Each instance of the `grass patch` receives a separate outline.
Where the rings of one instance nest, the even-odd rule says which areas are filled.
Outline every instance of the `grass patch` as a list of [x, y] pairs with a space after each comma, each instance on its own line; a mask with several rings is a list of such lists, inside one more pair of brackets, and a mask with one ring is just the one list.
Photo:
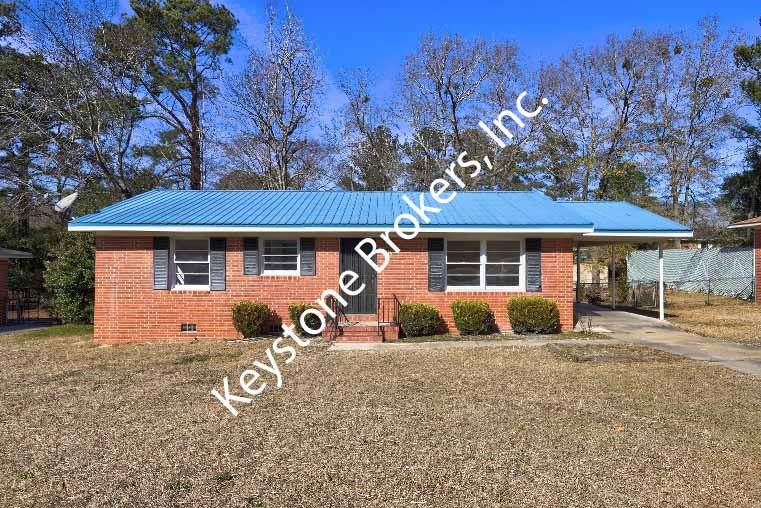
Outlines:
[[242, 351], [224, 351], [216, 354], [204, 353], [197, 353], [185, 354], [177, 357], [174, 363], [178, 365], [183, 365], [213, 361], [222, 362], [236, 359], [242, 355]]
[[490, 506], [761, 506], [761, 483], [755, 473], [761, 460], [761, 380], [720, 367], [638, 348], [557, 341], [538, 348], [452, 348], [417, 351], [328, 352], [323, 343], [307, 347], [287, 366], [281, 360], [283, 387], [277, 390], [273, 376], [263, 373], [268, 389], [234, 418], [208, 393], [228, 376], [232, 393], [242, 395], [237, 377], [255, 361], [265, 361], [270, 341], [251, 343], [204, 342], [92, 347], [85, 341], [63, 339], [17, 343], [0, 349], [0, 478], [2, 506], [268, 506], [323, 506], [338, 498], [340, 506], [435, 507]]
[[20, 332], [20, 337], [32, 339], [49, 338], [64, 337], [86, 335], [92, 335], [93, 331], [93, 325], [81, 324], [64, 324], [37, 329], [24, 332]]
[[464, 336], [445, 334], [431, 336], [411, 337], [400, 338], [397, 342], [406, 343], [436, 342], [455, 341], [479, 341], [502, 340], [515, 340], [538, 339], [561, 340], [567, 339], [584, 340], [588, 340], [611, 339], [607, 335], [596, 332], [578, 332], [573, 331], [556, 334], [544, 335], [496, 334]]
[[[706, 295], [699, 293], [691, 293], [676, 291], [666, 291], [666, 317], [670, 322], [686, 331], [707, 337], [734, 342], [756, 345], [761, 345], [761, 306], [752, 302], [722, 296], [710, 295], [710, 305], [706, 305]], [[650, 310], [636, 309], [637, 312], [654, 317], [658, 316], [657, 310]]]
[[599, 332], [579, 331], [569, 331], [558, 334], [545, 336], [549, 339], [560, 340], [566, 339], [581, 340], [601, 340], [610, 339], [610, 337], [605, 334]]
[[667, 362], [680, 361], [680, 358], [665, 352], [642, 347], [622, 345], [603, 345], [553, 344], [545, 345], [546, 349], [555, 355], [573, 362]]
[[398, 339], [398, 342], [403, 343], [441, 342], [456, 341], [471, 341], [494, 340], [513, 340], [523, 338], [517, 335], [505, 334], [473, 335], [464, 336], [448, 334], [438, 334], [440, 335], [412, 337], [406, 337]]
[[215, 481], [219, 483], [226, 483], [231, 481], [234, 479], [234, 475], [230, 472], [229, 471], [225, 471], [225, 472], [219, 474], [215, 476]]

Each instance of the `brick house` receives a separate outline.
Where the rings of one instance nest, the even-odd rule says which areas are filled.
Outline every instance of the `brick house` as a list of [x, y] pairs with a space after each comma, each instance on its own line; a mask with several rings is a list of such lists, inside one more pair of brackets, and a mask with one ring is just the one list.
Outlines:
[[[436, 305], [451, 332], [455, 331], [449, 304], [463, 298], [487, 300], [494, 313], [499, 330], [510, 331], [506, 308], [508, 300], [519, 295], [537, 295], [557, 301], [563, 331], [573, 328], [574, 284], [574, 246], [581, 242], [652, 241], [668, 237], [691, 237], [686, 227], [625, 202], [556, 202], [539, 192], [447, 192], [449, 201], [433, 201], [430, 194], [385, 192], [253, 191], [187, 191], [153, 190], [72, 221], [68, 230], [96, 233], [95, 341], [111, 343], [153, 340], [227, 339], [238, 337], [231, 320], [231, 306], [242, 299], [265, 302], [287, 324], [289, 303], [316, 301], [325, 289], [338, 289], [339, 275], [347, 269], [356, 272], [367, 289], [357, 296], [344, 295], [348, 319], [359, 326], [353, 331], [345, 327], [337, 340], [380, 340], [392, 338], [397, 332], [392, 326], [379, 335], [368, 322], [394, 322], [388, 315], [394, 301]], [[380, 266], [382, 255], [373, 255], [372, 246], [367, 238], [390, 253], [388, 265], [377, 274], [369, 260]], [[418, 214], [421, 201], [441, 211]], [[410, 238], [416, 222], [418, 235], [405, 241], [399, 236]]]
[[754, 280], [755, 284], [754, 295], [756, 303], [761, 303], [761, 298], [758, 293], [761, 292], [761, 217], [752, 218], [729, 225], [729, 229], [751, 229], [753, 232], [754, 259], [753, 263], [754, 269]]
[[9, 294], [9, 274], [10, 264], [12, 259], [28, 259], [33, 256], [28, 253], [0, 247], [0, 326], [6, 325], [7, 321]]

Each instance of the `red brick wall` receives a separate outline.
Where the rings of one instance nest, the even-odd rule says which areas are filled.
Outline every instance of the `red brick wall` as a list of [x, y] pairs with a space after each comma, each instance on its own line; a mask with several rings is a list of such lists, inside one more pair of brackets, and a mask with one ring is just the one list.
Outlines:
[[427, 240], [421, 237], [399, 244], [401, 252], [393, 256], [391, 262], [379, 276], [378, 289], [379, 296], [390, 296], [395, 294], [402, 302], [428, 303], [438, 307], [450, 331], [456, 333], [450, 306], [454, 300], [466, 298], [479, 299], [487, 301], [495, 315], [497, 325], [501, 331], [509, 331], [510, 327], [507, 315], [507, 301], [511, 298], [522, 295], [541, 296], [551, 298], [557, 302], [560, 313], [562, 330], [567, 331], [573, 328], [573, 304], [575, 296], [573, 278], [573, 256], [571, 240], [561, 239], [542, 239], [542, 293], [528, 293], [484, 291], [474, 292], [428, 292], [427, 265], [428, 261]]
[[754, 259], [756, 266], [755, 272], [756, 280], [756, 303], [761, 303], [761, 280], [761, 229], [755, 229], [753, 237], [753, 245]]
[[[231, 318], [231, 307], [235, 302], [246, 299], [264, 301], [288, 323], [287, 307], [289, 303], [315, 300], [324, 289], [338, 287], [338, 238], [317, 239], [317, 275], [309, 277], [281, 276], [243, 276], [242, 271], [242, 239], [230, 237], [227, 242], [226, 291], [173, 291], [152, 289], [152, 237], [122, 238], [100, 237], [96, 239], [95, 340], [110, 343], [132, 341], [159, 340], [228, 339], [237, 337]], [[197, 323], [197, 332], [180, 332], [181, 323]]]
[[6, 307], [8, 296], [8, 281], [9, 259], [0, 259], [0, 325], [6, 325], [6, 320], [5, 307]]
[[[317, 238], [317, 275], [310, 277], [280, 276], [242, 276], [242, 239], [230, 237], [227, 242], [227, 256], [226, 291], [172, 291], [152, 289], [152, 237], [131, 238], [99, 237], [96, 243], [97, 250], [96, 261], [95, 341], [112, 343], [153, 340], [227, 339], [237, 337], [230, 315], [232, 304], [247, 299], [264, 301], [288, 323], [287, 307], [289, 303], [315, 300], [324, 289], [338, 289], [339, 261], [337, 238]], [[521, 294], [509, 292], [471, 292], [429, 293], [427, 289], [427, 239], [417, 239], [400, 243], [401, 252], [392, 256], [392, 261], [378, 279], [378, 296], [397, 295], [401, 301], [430, 303], [438, 306], [451, 331], [455, 332], [449, 305], [458, 298], [482, 298], [490, 303], [500, 329], [509, 330], [506, 307], [507, 299]], [[531, 293], [556, 299], [560, 309], [562, 326], [565, 331], [573, 326], [573, 264], [571, 240], [543, 240], [542, 293]], [[197, 323], [197, 332], [180, 332], [181, 323]]]

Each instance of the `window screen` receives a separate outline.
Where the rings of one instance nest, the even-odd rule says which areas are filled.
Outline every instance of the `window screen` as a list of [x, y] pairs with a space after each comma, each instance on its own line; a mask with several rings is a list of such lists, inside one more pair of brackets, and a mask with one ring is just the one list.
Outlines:
[[174, 259], [175, 271], [175, 286], [209, 286], [209, 258], [208, 239], [175, 239]]
[[265, 239], [263, 253], [263, 266], [264, 272], [298, 272], [298, 240], [269, 240]]
[[486, 287], [520, 286], [521, 241], [486, 241]]
[[480, 286], [480, 241], [449, 241], [447, 244], [447, 285], [458, 287], [476, 287]]

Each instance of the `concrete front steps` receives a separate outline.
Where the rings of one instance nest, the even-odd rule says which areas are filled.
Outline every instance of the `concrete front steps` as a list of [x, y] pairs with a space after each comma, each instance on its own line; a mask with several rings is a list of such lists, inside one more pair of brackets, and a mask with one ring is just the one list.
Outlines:
[[339, 334], [334, 341], [337, 343], [373, 343], [392, 342], [397, 340], [399, 336], [399, 329], [397, 325], [382, 325], [379, 331], [377, 322], [363, 321], [353, 321], [341, 325]]

